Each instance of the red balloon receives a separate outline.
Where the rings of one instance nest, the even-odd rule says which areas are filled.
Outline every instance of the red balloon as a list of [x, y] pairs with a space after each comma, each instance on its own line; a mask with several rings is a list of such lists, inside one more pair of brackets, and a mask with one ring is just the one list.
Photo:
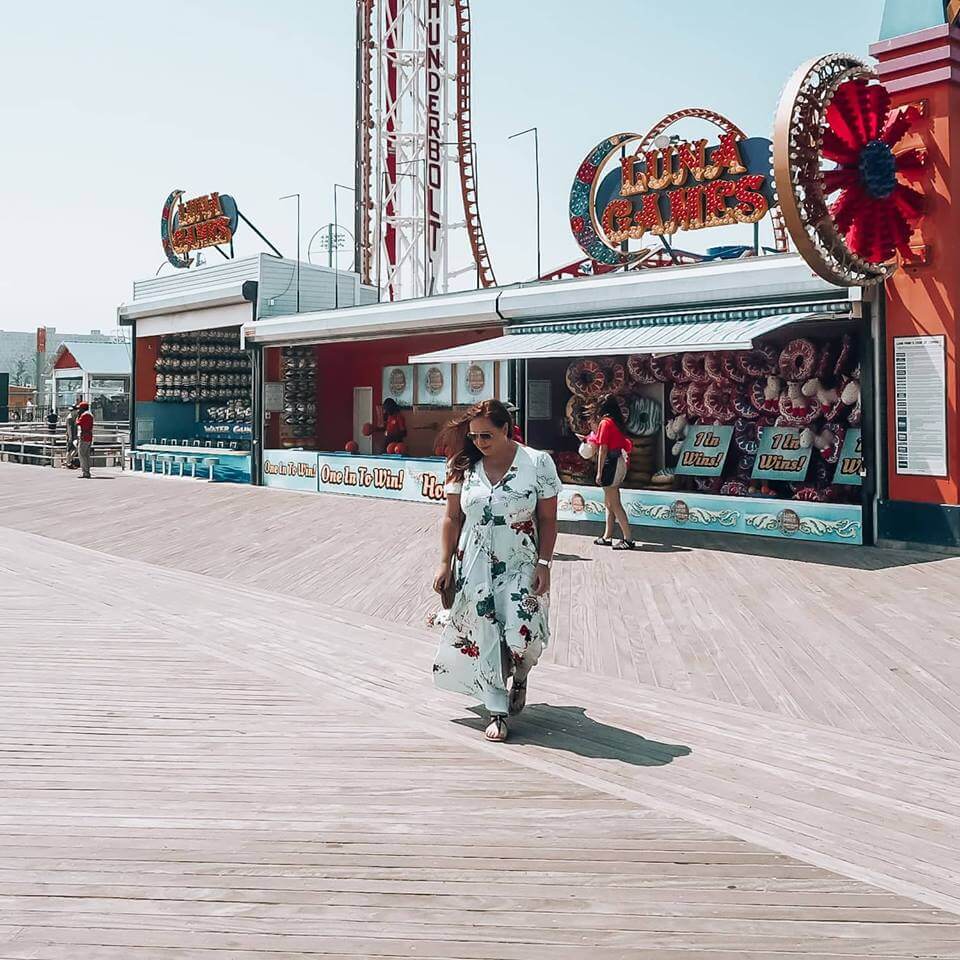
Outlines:
[[374, 431], [373, 424], [368, 422], [363, 424], [361, 432], [363, 436], [368, 437], [372, 435]]
[[394, 444], [394, 453], [399, 455], [406, 454], [406, 445], [401, 442]]
[[388, 454], [392, 454], [396, 453], [396, 448], [397, 444], [391, 443], [386, 446], [385, 451]]
[[344, 450], [350, 453], [355, 455], [359, 450], [359, 444], [355, 441], [351, 440], [346, 443]]

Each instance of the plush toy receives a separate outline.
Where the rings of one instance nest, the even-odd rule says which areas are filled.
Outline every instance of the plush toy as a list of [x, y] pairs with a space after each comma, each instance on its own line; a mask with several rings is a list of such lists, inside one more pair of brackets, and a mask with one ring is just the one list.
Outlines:
[[771, 375], [767, 377], [766, 385], [763, 390], [764, 410], [771, 412], [776, 411], [779, 406], [779, 399], [783, 389], [783, 381], [779, 376]]
[[675, 441], [672, 451], [674, 456], [678, 456], [682, 448], [684, 439], [687, 433], [689, 425], [689, 421], [685, 415], [680, 415], [667, 422], [665, 429], [666, 436], [671, 440]]
[[860, 368], [858, 364], [852, 372], [851, 377], [844, 386], [840, 396], [841, 403], [849, 409], [847, 413], [847, 422], [852, 426], [859, 426], [862, 420], [862, 409], [860, 375]]
[[827, 414], [834, 406], [839, 398], [839, 392], [833, 377], [811, 378], [803, 384], [802, 391], [803, 396], [811, 400], [815, 398], [820, 406], [822, 413]]
[[819, 408], [804, 395], [799, 382], [789, 382], [786, 393], [781, 395], [779, 407], [782, 418], [794, 425], [808, 425], [819, 415]]

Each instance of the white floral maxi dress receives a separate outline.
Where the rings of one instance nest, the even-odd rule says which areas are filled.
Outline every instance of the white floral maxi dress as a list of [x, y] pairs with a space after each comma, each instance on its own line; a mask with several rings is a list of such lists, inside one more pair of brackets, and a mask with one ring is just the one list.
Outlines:
[[535, 664], [549, 637], [547, 597], [537, 598], [532, 589], [538, 556], [537, 501], [557, 496], [562, 487], [553, 460], [548, 454], [518, 445], [515, 460], [499, 483], [491, 486], [481, 462], [465, 475], [463, 483], [450, 483], [445, 488], [448, 494], [460, 494], [464, 522], [454, 562], [456, 594], [452, 608], [443, 620], [443, 631], [433, 670], [437, 687], [478, 697], [491, 714], [508, 713], [507, 679], [521, 663], [526, 671]]

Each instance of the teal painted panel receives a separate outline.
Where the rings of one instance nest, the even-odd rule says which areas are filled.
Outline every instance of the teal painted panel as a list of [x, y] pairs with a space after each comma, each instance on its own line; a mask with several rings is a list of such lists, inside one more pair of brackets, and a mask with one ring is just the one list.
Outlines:
[[[863, 538], [861, 506], [747, 498], [736, 498], [670, 491], [643, 491], [621, 490], [621, 497], [629, 518], [636, 525], [745, 534], [749, 535], [830, 543], [862, 544]], [[602, 490], [594, 487], [574, 487], [565, 485], [558, 500], [558, 519], [565, 521], [603, 521], [604, 513]]]
[[946, 23], [946, 0], [887, 0], [885, 7], [881, 26], [880, 39], [885, 40], [906, 35], [921, 30]]

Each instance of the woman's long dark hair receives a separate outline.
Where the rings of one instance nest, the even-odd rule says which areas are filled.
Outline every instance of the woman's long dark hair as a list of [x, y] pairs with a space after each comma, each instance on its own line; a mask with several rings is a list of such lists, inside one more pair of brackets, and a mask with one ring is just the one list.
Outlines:
[[603, 418], [610, 418], [623, 433], [626, 433], [626, 423], [618, 401], [614, 395], [609, 395], [599, 401], [596, 408], [596, 420], [598, 425]]
[[468, 438], [469, 426], [472, 420], [483, 418], [490, 420], [496, 427], [508, 427], [507, 436], [512, 436], [513, 421], [510, 413], [499, 400], [488, 400], [474, 406], [450, 422], [438, 437], [435, 446], [436, 453], [447, 457], [447, 479], [456, 482], [462, 481], [465, 473], [473, 468], [482, 458], [482, 454], [472, 441]]

